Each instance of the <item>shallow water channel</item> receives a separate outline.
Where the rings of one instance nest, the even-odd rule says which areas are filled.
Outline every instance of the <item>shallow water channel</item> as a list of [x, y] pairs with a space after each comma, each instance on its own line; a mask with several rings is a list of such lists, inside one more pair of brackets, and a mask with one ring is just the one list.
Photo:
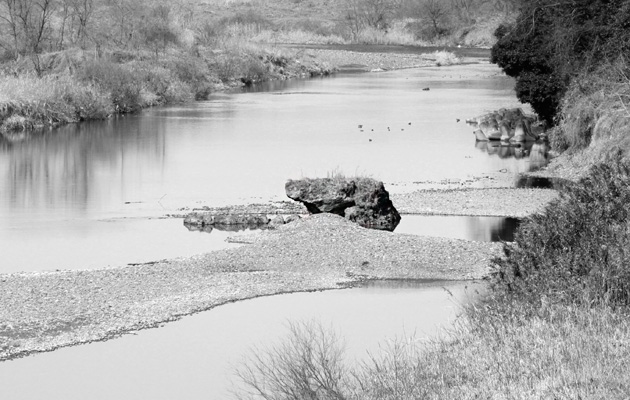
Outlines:
[[217, 231], [209, 235], [186, 231], [179, 220], [157, 220], [168, 213], [181, 213], [180, 208], [285, 200], [284, 185], [287, 179], [327, 176], [332, 173], [368, 175], [384, 181], [390, 192], [409, 183], [473, 178], [490, 172], [523, 172], [533, 167], [528, 156], [509, 149], [475, 146], [474, 136], [464, 120], [494, 109], [519, 106], [513, 91], [513, 82], [491, 64], [415, 69], [379, 73], [343, 75], [327, 78], [274, 83], [249, 92], [217, 94], [205, 102], [152, 109], [136, 114], [104, 121], [80, 124], [34, 135], [21, 141], [0, 140], [0, 273], [38, 270], [99, 268], [195, 254], [225, 246], [223, 233]]
[[231, 390], [242, 385], [233, 373], [255, 349], [264, 349], [279, 344], [289, 333], [289, 322], [317, 322], [343, 339], [347, 362], [351, 364], [368, 360], [368, 352], [376, 356], [395, 340], [423, 343], [456, 318], [460, 306], [474, 299], [483, 288], [481, 284], [469, 282], [412, 282], [386, 281], [372, 283], [366, 287], [309, 293], [298, 293], [267, 297], [227, 304], [155, 329], [145, 330], [113, 340], [57, 350], [7, 362], [0, 363], [3, 398], [26, 400], [53, 399], [76, 400], [119, 400], [224, 399], [231, 398]]

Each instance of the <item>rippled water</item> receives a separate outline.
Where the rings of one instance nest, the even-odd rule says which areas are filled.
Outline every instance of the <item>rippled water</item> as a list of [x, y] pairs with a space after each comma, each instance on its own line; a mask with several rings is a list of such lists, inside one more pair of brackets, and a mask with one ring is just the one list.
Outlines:
[[0, 139], [0, 272], [65, 268], [94, 268], [203, 252], [222, 246], [222, 240], [214, 241], [185, 230], [176, 231], [173, 223], [145, 219], [175, 212], [181, 207], [210, 206], [284, 199], [284, 183], [290, 178], [319, 177], [335, 173], [370, 175], [392, 186], [402, 183], [467, 178], [494, 171], [525, 171], [532, 167], [527, 154], [512, 154], [506, 149], [477, 148], [470, 128], [461, 121], [493, 109], [518, 106], [513, 90], [513, 80], [499, 74], [496, 67], [488, 64], [396, 71], [277, 83], [245, 93], [215, 95], [210, 100], [186, 105], [151, 109], [137, 114], [104, 121], [69, 126], [16, 141]]

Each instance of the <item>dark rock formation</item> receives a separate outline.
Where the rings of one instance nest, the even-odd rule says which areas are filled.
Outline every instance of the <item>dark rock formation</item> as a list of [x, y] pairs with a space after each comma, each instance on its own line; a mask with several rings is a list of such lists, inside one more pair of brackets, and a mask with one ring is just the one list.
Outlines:
[[195, 209], [185, 216], [184, 224], [189, 230], [210, 232], [214, 229], [225, 231], [238, 231], [248, 229], [260, 229], [273, 228], [291, 222], [300, 218], [299, 215], [307, 212], [303, 205], [287, 201], [273, 203], [241, 205], [214, 208], [206, 207]]
[[265, 226], [269, 223], [269, 219], [266, 214], [255, 214], [251, 213], [239, 214], [217, 214], [210, 212], [193, 212], [186, 217], [184, 221], [184, 225], [189, 226], [194, 226], [200, 228], [212, 227], [221, 230], [238, 230], [248, 228], [255, 228]]
[[389, 194], [385, 189], [383, 183], [369, 178], [344, 179], [340, 178], [321, 178], [318, 179], [289, 180], [285, 186], [286, 193], [289, 198], [303, 203], [309, 212], [313, 214], [325, 212], [337, 214], [368, 228], [393, 231], [400, 221], [400, 216], [389, 198]]

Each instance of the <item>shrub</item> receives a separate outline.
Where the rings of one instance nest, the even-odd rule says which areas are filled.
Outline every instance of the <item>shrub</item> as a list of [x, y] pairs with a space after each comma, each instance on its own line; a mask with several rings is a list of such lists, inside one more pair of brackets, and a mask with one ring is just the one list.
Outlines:
[[311, 323], [291, 324], [289, 338], [280, 345], [270, 349], [256, 351], [253, 355], [237, 373], [248, 389], [249, 398], [255, 398], [293, 400], [342, 400], [347, 398], [346, 392], [348, 385], [347, 381], [350, 375], [342, 362], [342, 347], [337, 336], [324, 328], [321, 324]]
[[194, 98], [198, 100], [207, 98], [210, 92], [211, 85], [208, 76], [210, 72], [206, 63], [199, 58], [187, 57], [180, 57], [170, 62], [169, 67], [180, 81], [190, 86], [190, 89], [194, 96]]
[[618, 158], [612, 162], [599, 164], [593, 167], [589, 175], [574, 185], [567, 186], [558, 200], [550, 204], [542, 214], [534, 215], [522, 224], [515, 236], [515, 242], [504, 246], [505, 258], [493, 260], [496, 268], [494, 275], [499, 286], [508, 293], [536, 304], [540, 302], [542, 297], [548, 297], [552, 301], [567, 304], [579, 304], [630, 305], [630, 260], [628, 252], [630, 248], [630, 165]]
[[628, 27], [630, 23], [630, 3], [623, 0], [605, 1], [577, 0], [569, 2], [557, 2], [550, 0], [536, 0], [523, 3], [520, 13], [514, 25], [509, 27], [505, 25], [499, 27], [495, 33], [498, 39], [492, 50], [492, 61], [498, 64], [508, 75], [516, 78], [517, 82], [516, 92], [519, 99], [524, 102], [530, 103], [538, 115], [549, 123], [553, 123], [559, 109], [561, 99], [573, 78], [583, 71], [591, 72], [604, 63], [611, 62], [619, 56], [630, 52], [630, 31]]
[[141, 105], [141, 98], [140, 93], [142, 89], [141, 81], [131, 70], [122, 65], [102, 60], [94, 60], [92, 61], [86, 61], [82, 69], [78, 71], [79, 78], [85, 82], [89, 82], [98, 86], [105, 92], [109, 92], [111, 101], [117, 112], [131, 112], [137, 110]]
[[462, 62], [454, 53], [446, 51], [435, 51], [429, 55], [435, 58], [435, 62], [437, 66], [445, 66], [459, 64]]

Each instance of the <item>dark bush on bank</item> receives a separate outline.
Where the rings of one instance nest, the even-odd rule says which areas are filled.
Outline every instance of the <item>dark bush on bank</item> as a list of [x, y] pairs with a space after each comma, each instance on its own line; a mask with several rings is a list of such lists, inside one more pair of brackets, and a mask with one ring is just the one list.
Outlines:
[[494, 33], [498, 40], [492, 49], [492, 61], [498, 64], [508, 75], [517, 78], [517, 96], [521, 101], [529, 103], [540, 117], [552, 124], [559, 109], [560, 102], [571, 81], [577, 74], [594, 70], [603, 64], [612, 62], [621, 55], [626, 54], [630, 51], [630, 2], [626, 0], [576, 0], [564, 2], [549, 0], [524, 1], [516, 21], [512, 26], [503, 25]]
[[495, 271], [494, 277], [497, 288], [509, 297], [535, 304], [545, 301], [564, 304], [601, 305], [630, 305], [630, 164], [619, 159], [612, 162], [599, 164], [593, 167], [589, 175], [576, 184], [565, 187], [558, 200], [550, 204], [543, 213], [532, 216], [518, 230], [514, 243], [506, 243], [504, 249], [505, 257], [494, 260]]

